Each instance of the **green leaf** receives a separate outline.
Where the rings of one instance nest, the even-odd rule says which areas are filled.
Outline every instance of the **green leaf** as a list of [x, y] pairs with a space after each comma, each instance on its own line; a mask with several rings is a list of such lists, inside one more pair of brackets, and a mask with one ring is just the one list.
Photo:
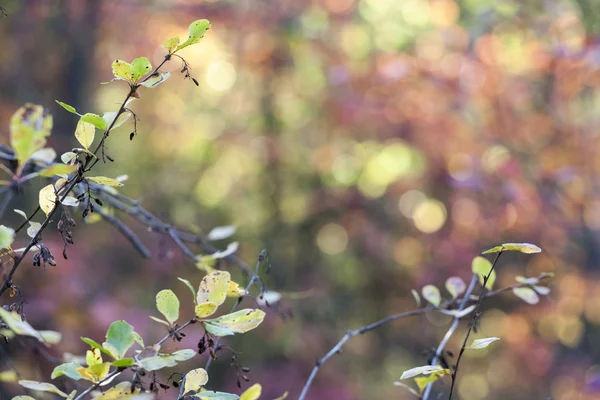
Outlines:
[[131, 79], [135, 82], [137, 82], [139, 78], [152, 71], [152, 67], [150, 61], [145, 57], [140, 57], [133, 60], [131, 64]]
[[190, 371], [185, 375], [185, 383], [183, 392], [183, 396], [191, 391], [195, 393], [199, 391], [208, 381], [208, 375], [206, 371], [202, 368], [198, 368]]
[[176, 36], [165, 41], [162, 45], [168, 52], [170, 54], [172, 54], [179, 44], [180, 40], [180, 38]]
[[10, 142], [16, 156], [20, 168], [22, 168], [26, 161], [38, 150], [44, 147], [46, 143], [46, 137], [50, 135], [53, 123], [52, 116], [41, 106], [28, 103], [16, 111], [11, 118], [10, 125]]
[[466, 289], [466, 285], [464, 281], [459, 277], [454, 276], [447, 279], [445, 283], [446, 290], [453, 296], [451, 297], [456, 298], [463, 293]]
[[39, 174], [42, 177], [52, 177], [58, 175], [67, 175], [72, 173], [76, 171], [77, 167], [74, 165], [58, 164], [54, 164], [40, 171]]
[[206, 275], [202, 280], [199, 286], [196, 299], [197, 304], [203, 304], [207, 302], [211, 302], [219, 306], [225, 301], [230, 281], [230, 274], [225, 271], [215, 271]]
[[111, 324], [106, 334], [106, 341], [103, 345], [111, 354], [116, 359], [122, 359], [128, 350], [134, 343], [134, 328], [125, 321], [121, 320], [120, 321], [116, 321]]
[[97, 342], [92, 339], [83, 337], [80, 338], [80, 339], [94, 349], [96, 348], [98, 349], [107, 355], [112, 357], [112, 355], [107, 349]]
[[194, 288], [189, 280], [181, 278], [178, 277], [177, 279], [184, 283], [190, 290], [192, 293], [194, 301], [195, 304], [196, 302], [196, 293]]
[[439, 290], [436, 286], [432, 285], [426, 285], [426, 286], [422, 288], [422, 294], [423, 298], [429, 302], [437, 307], [441, 302], [441, 295]]
[[38, 332], [42, 338], [43, 338], [46, 343], [54, 345], [58, 344], [62, 339], [62, 334], [59, 332], [54, 331], [50, 330], [40, 330]]
[[166, 80], [170, 78], [171, 74], [170, 72], [160, 73], [156, 72], [141, 83], [141, 85], [146, 87], [149, 88], [154, 88], [166, 81]]
[[167, 327], [171, 327], [170, 326], [169, 322], [163, 320], [152, 316], [149, 316], [149, 318], [150, 318], [156, 322], [166, 325]]
[[191, 396], [194, 398], [202, 400], [237, 400], [240, 398], [237, 395], [223, 392], [209, 391], [204, 391]]
[[134, 358], [123, 358], [119, 360], [117, 360], [112, 362], [111, 365], [115, 367], [127, 367], [132, 366], [136, 363], [135, 362]]
[[83, 147], [87, 150], [89, 150], [89, 148], [93, 142], [95, 135], [95, 126], [92, 124], [83, 120], [83, 118], [78, 121], [75, 133], [76, 138]]
[[234, 334], [247, 332], [257, 327], [264, 320], [265, 313], [261, 310], [245, 309], [213, 319], [202, 321], [206, 330], [218, 336], [225, 336]]
[[262, 387], [260, 384], [256, 383], [243, 392], [241, 396], [240, 395], [240, 400], [258, 400], [262, 392]]
[[156, 306], [159, 312], [165, 316], [166, 320], [172, 325], [179, 317], [179, 313], [180, 303], [177, 297], [174, 292], [168, 289], [160, 291], [156, 296]]
[[432, 373], [440, 373], [446, 375], [451, 374], [451, 371], [449, 369], [445, 369], [439, 365], [434, 366], [428, 365], [426, 366], [416, 367], [403, 372], [400, 378], [402, 380], [411, 378], [415, 376], [422, 375], [428, 375]]
[[[483, 286], [484, 279], [488, 274], [491, 270], [492, 266], [491, 262], [485, 258], [480, 256], [476, 256], [472, 262], [472, 272], [478, 275], [479, 281]], [[496, 272], [492, 271], [490, 275], [486, 284], [486, 289], [491, 290], [495, 282], [496, 278]]]
[[112, 63], [112, 72], [116, 79], [121, 80], [125, 80], [131, 82], [132, 67], [131, 64], [121, 60], [117, 60]]
[[61, 155], [61, 160], [64, 164], [68, 164], [77, 157], [77, 154], [73, 152], [66, 152]]
[[97, 128], [101, 130], [105, 130], [107, 127], [107, 123], [103, 118], [98, 115], [91, 113], [85, 113], [81, 118], [82, 121], [89, 123], [93, 125]]
[[75, 108], [72, 106], [60, 101], [56, 100], [55, 101], [66, 110], [71, 113], [78, 115], [78, 114]]
[[191, 349], [183, 349], [181, 350], [175, 351], [171, 356], [176, 360], [181, 362], [182, 361], [186, 361], [192, 358], [196, 355], [195, 351]]
[[36, 400], [36, 399], [30, 396], [24, 395], [20, 395], [12, 398], [11, 400]]
[[8, 248], [14, 242], [15, 230], [4, 225], [0, 225], [0, 249], [4, 248]]
[[519, 288], [513, 288], [512, 291], [515, 295], [524, 301], [529, 304], [537, 304], [539, 301], [539, 297], [537, 293], [532, 288], [526, 287], [523, 287]]
[[77, 369], [83, 367], [79, 363], [75, 362], [68, 362], [70, 363], [65, 363], [58, 366], [54, 368], [53, 373], [52, 371], [51, 379], [55, 379], [59, 377], [64, 375], [74, 380], [78, 380], [82, 379], [81, 375], [77, 371]]
[[483, 252], [482, 254], [496, 253], [503, 251], [517, 251], [522, 253], [529, 254], [538, 253], [542, 251], [538, 246], [528, 243], [506, 243], [499, 246], [494, 247]]
[[43, 338], [38, 331], [33, 328], [27, 321], [23, 321], [20, 315], [15, 311], [8, 311], [1, 307], [0, 308], [0, 318], [9, 329], [13, 332], [18, 335], [25, 336], [30, 336], [35, 338], [41, 342], [45, 342]]
[[492, 343], [498, 340], [500, 340], [500, 338], [496, 337], [490, 337], [488, 338], [477, 339], [472, 342], [472, 344], [467, 348], [474, 349], [482, 349], [487, 347]]
[[42, 382], [27, 380], [20, 380], [18, 383], [22, 386], [31, 390], [46, 392], [54, 393], [59, 395], [62, 397], [66, 398], [69, 396], [63, 392], [54, 385], [50, 383]]
[[194, 44], [199, 43], [204, 36], [206, 32], [210, 27], [210, 23], [207, 19], [203, 19], [193, 22], [189, 27], [189, 36], [187, 40], [178, 46], [176, 48], [174, 52], [176, 52], [184, 48]]
[[186, 361], [195, 356], [196, 352], [190, 349], [185, 349], [177, 351], [170, 355], [168, 354], [160, 354], [144, 358], [138, 361], [137, 363], [139, 366], [147, 371], [153, 371], [168, 367], [176, 366], [178, 362]]
[[86, 179], [103, 185], [115, 187], [120, 187], [124, 186], [123, 184], [116, 180], [111, 178], [100, 176], [96, 177], [90, 177], [86, 178]]

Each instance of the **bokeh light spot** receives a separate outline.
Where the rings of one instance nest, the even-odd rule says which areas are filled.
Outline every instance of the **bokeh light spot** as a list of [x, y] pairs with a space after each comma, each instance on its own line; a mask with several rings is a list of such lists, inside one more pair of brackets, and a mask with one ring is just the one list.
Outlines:
[[234, 84], [236, 80], [236, 71], [233, 65], [226, 61], [221, 60], [213, 62], [210, 64], [206, 72], [205, 79], [209, 87], [216, 91], [221, 92], [229, 90]]
[[316, 241], [320, 250], [329, 255], [335, 255], [341, 253], [346, 249], [348, 242], [348, 235], [345, 229], [341, 225], [333, 223], [328, 223], [319, 230]]
[[438, 231], [445, 223], [447, 215], [445, 206], [439, 201], [431, 199], [420, 203], [415, 209], [413, 215], [414, 222], [417, 229], [424, 233], [433, 233]]

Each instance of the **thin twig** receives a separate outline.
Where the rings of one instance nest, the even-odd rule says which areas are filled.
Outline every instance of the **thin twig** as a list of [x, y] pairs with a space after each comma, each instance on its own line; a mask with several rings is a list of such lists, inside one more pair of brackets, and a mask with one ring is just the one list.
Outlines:
[[476, 307], [472, 315], [473, 315], [470, 321], [467, 332], [458, 356], [456, 362], [453, 373], [451, 375], [452, 381], [449, 395], [448, 400], [451, 400], [453, 395], [453, 390], [456, 382], [456, 378], [458, 371], [459, 365], [462, 357], [465, 351], [468, 339], [474, 326], [476, 321], [479, 316], [479, 310], [483, 300], [486, 287], [489, 278], [493, 272], [496, 265], [503, 251], [501, 249], [497, 254], [492, 265], [488, 274], [484, 277], [481, 291], [476, 303]]
[[188, 321], [179, 327], [175, 330], [171, 332], [164, 337], [158, 342], [155, 344], [160, 345], [161, 345], [170, 338], [172, 337], [184, 329], [188, 326], [197, 322], [198, 321], [194, 318], [193, 318]]
[[76, 397], [75, 396], [74, 400], [81, 400], [88, 394], [94, 390], [99, 387], [105, 382], [112, 378], [121, 373], [123, 369], [119, 368], [115, 370], [106, 375], [103, 379], [93, 385], [89, 387], [81, 393]]
[[94, 207], [94, 212], [96, 212], [106, 221], [114, 226], [132, 245], [140, 254], [143, 258], [149, 258], [151, 254], [147, 248], [133, 231], [132, 229], [119, 219], [114, 216], [109, 214], [100, 207]]

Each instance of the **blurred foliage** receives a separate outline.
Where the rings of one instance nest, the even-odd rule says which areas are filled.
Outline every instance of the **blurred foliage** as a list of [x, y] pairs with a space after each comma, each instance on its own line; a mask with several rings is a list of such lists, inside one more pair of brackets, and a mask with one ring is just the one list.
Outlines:
[[[532, 259], [506, 255], [498, 269], [497, 285], [513, 284], [515, 275], [536, 276], [548, 271], [557, 274], [551, 297], [532, 307], [510, 294], [486, 303], [479, 337], [500, 336], [499, 345], [468, 355], [462, 364], [457, 394], [464, 399], [573, 399], [584, 395], [600, 371], [600, 301], [598, 234], [600, 228], [598, 104], [600, 90], [599, 3], [595, 1], [431, 0], [133, 1], [4, 0], [7, 17], [0, 19], [0, 120], [5, 122], [26, 101], [51, 107], [56, 123], [50, 145], [68, 152], [73, 146], [74, 122], [53, 100], [61, 99], [78, 108], [100, 113], [118, 108], [120, 82], [102, 86], [95, 83], [111, 79], [110, 62], [145, 55], [154, 64], [164, 56], [158, 44], [175, 33], [186, 38], [188, 21], [208, 17], [214, 26], [201, 47], [181, 50], [200, 84], [161, 85], [137, 107], [138, 133], [131, 142], [125, 125], [112, 135], [108, 147], [117, 163], [101, 166], [103, 176], [127, 174], [140, 185], [128, 185], [126, 193], [174, 223], [207, 231], [217, 225], [236, 225], [241, 257], [252, 261], [263, 247], [271, 253], [270, 287], [289, 294], [309, 290], [308, 296], [283, 296], [282, 304], [294, 314], [290, 320], [271, 313], [257, 332], [229, 341], [252, 367], [251, 379], [263, 383], [263, 395], [275, 397], [286, 390], [297, 394], [313, 365], [345, 331], [415, 306], [410, 289], [444, 282], [448, 276], [470, 277], [472, 257], [496, 243], [521, 241], [539, 244], [545, 251]], [[86, 228], [78, 225], [71, 257], [45, 272], [27, 265], [17, 274], [28, 302], [23, 308], [34, 325], [65, 332], [66, 352], [83, 353], [75, 339], [94, 328], [99, 337], [114, 319], [127, 319], [140, 334], [162, 336], [146, 318], [158, 290], [173, 286], [177, 275], [199, 280], [203, 273], [187, 262], [168, 239], [138, 230], [155, 249], [155, 258], [144, 262], [107, 224]], [[320, 372], [310, 399], [408, 398], [409, 394], [392, 384], [404, 370], [427, 361], [421, 352], [438, 344], [450, 319], [429, 314], [426, 318], [399, 321], [370, 334], [357, 337]], [[51, 368], [24, 360], [15, 365], [35, 379], [48, 375]], [[33, 211], [38, 188], [31, 188], [10, 207]], [[214, 366], [224, 373], [223, 390], [234, 385], [234, 374], [223, 361]], [[449, 343], [457, 349], [466, 327]]]

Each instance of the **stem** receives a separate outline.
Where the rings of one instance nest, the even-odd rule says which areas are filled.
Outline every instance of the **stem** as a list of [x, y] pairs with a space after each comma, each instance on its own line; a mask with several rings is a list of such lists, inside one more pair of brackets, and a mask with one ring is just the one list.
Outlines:
[[74, 400], [81, 400], [88, 394], [92, 391], [99, 387], [101, 384], [111, 379], [122, 372], [123, 371], [119, 368], [115, 370], [106, 375], [103, 379], [91, 386], [85, 390], [80, 394], [76, 397], [75, 396]]

